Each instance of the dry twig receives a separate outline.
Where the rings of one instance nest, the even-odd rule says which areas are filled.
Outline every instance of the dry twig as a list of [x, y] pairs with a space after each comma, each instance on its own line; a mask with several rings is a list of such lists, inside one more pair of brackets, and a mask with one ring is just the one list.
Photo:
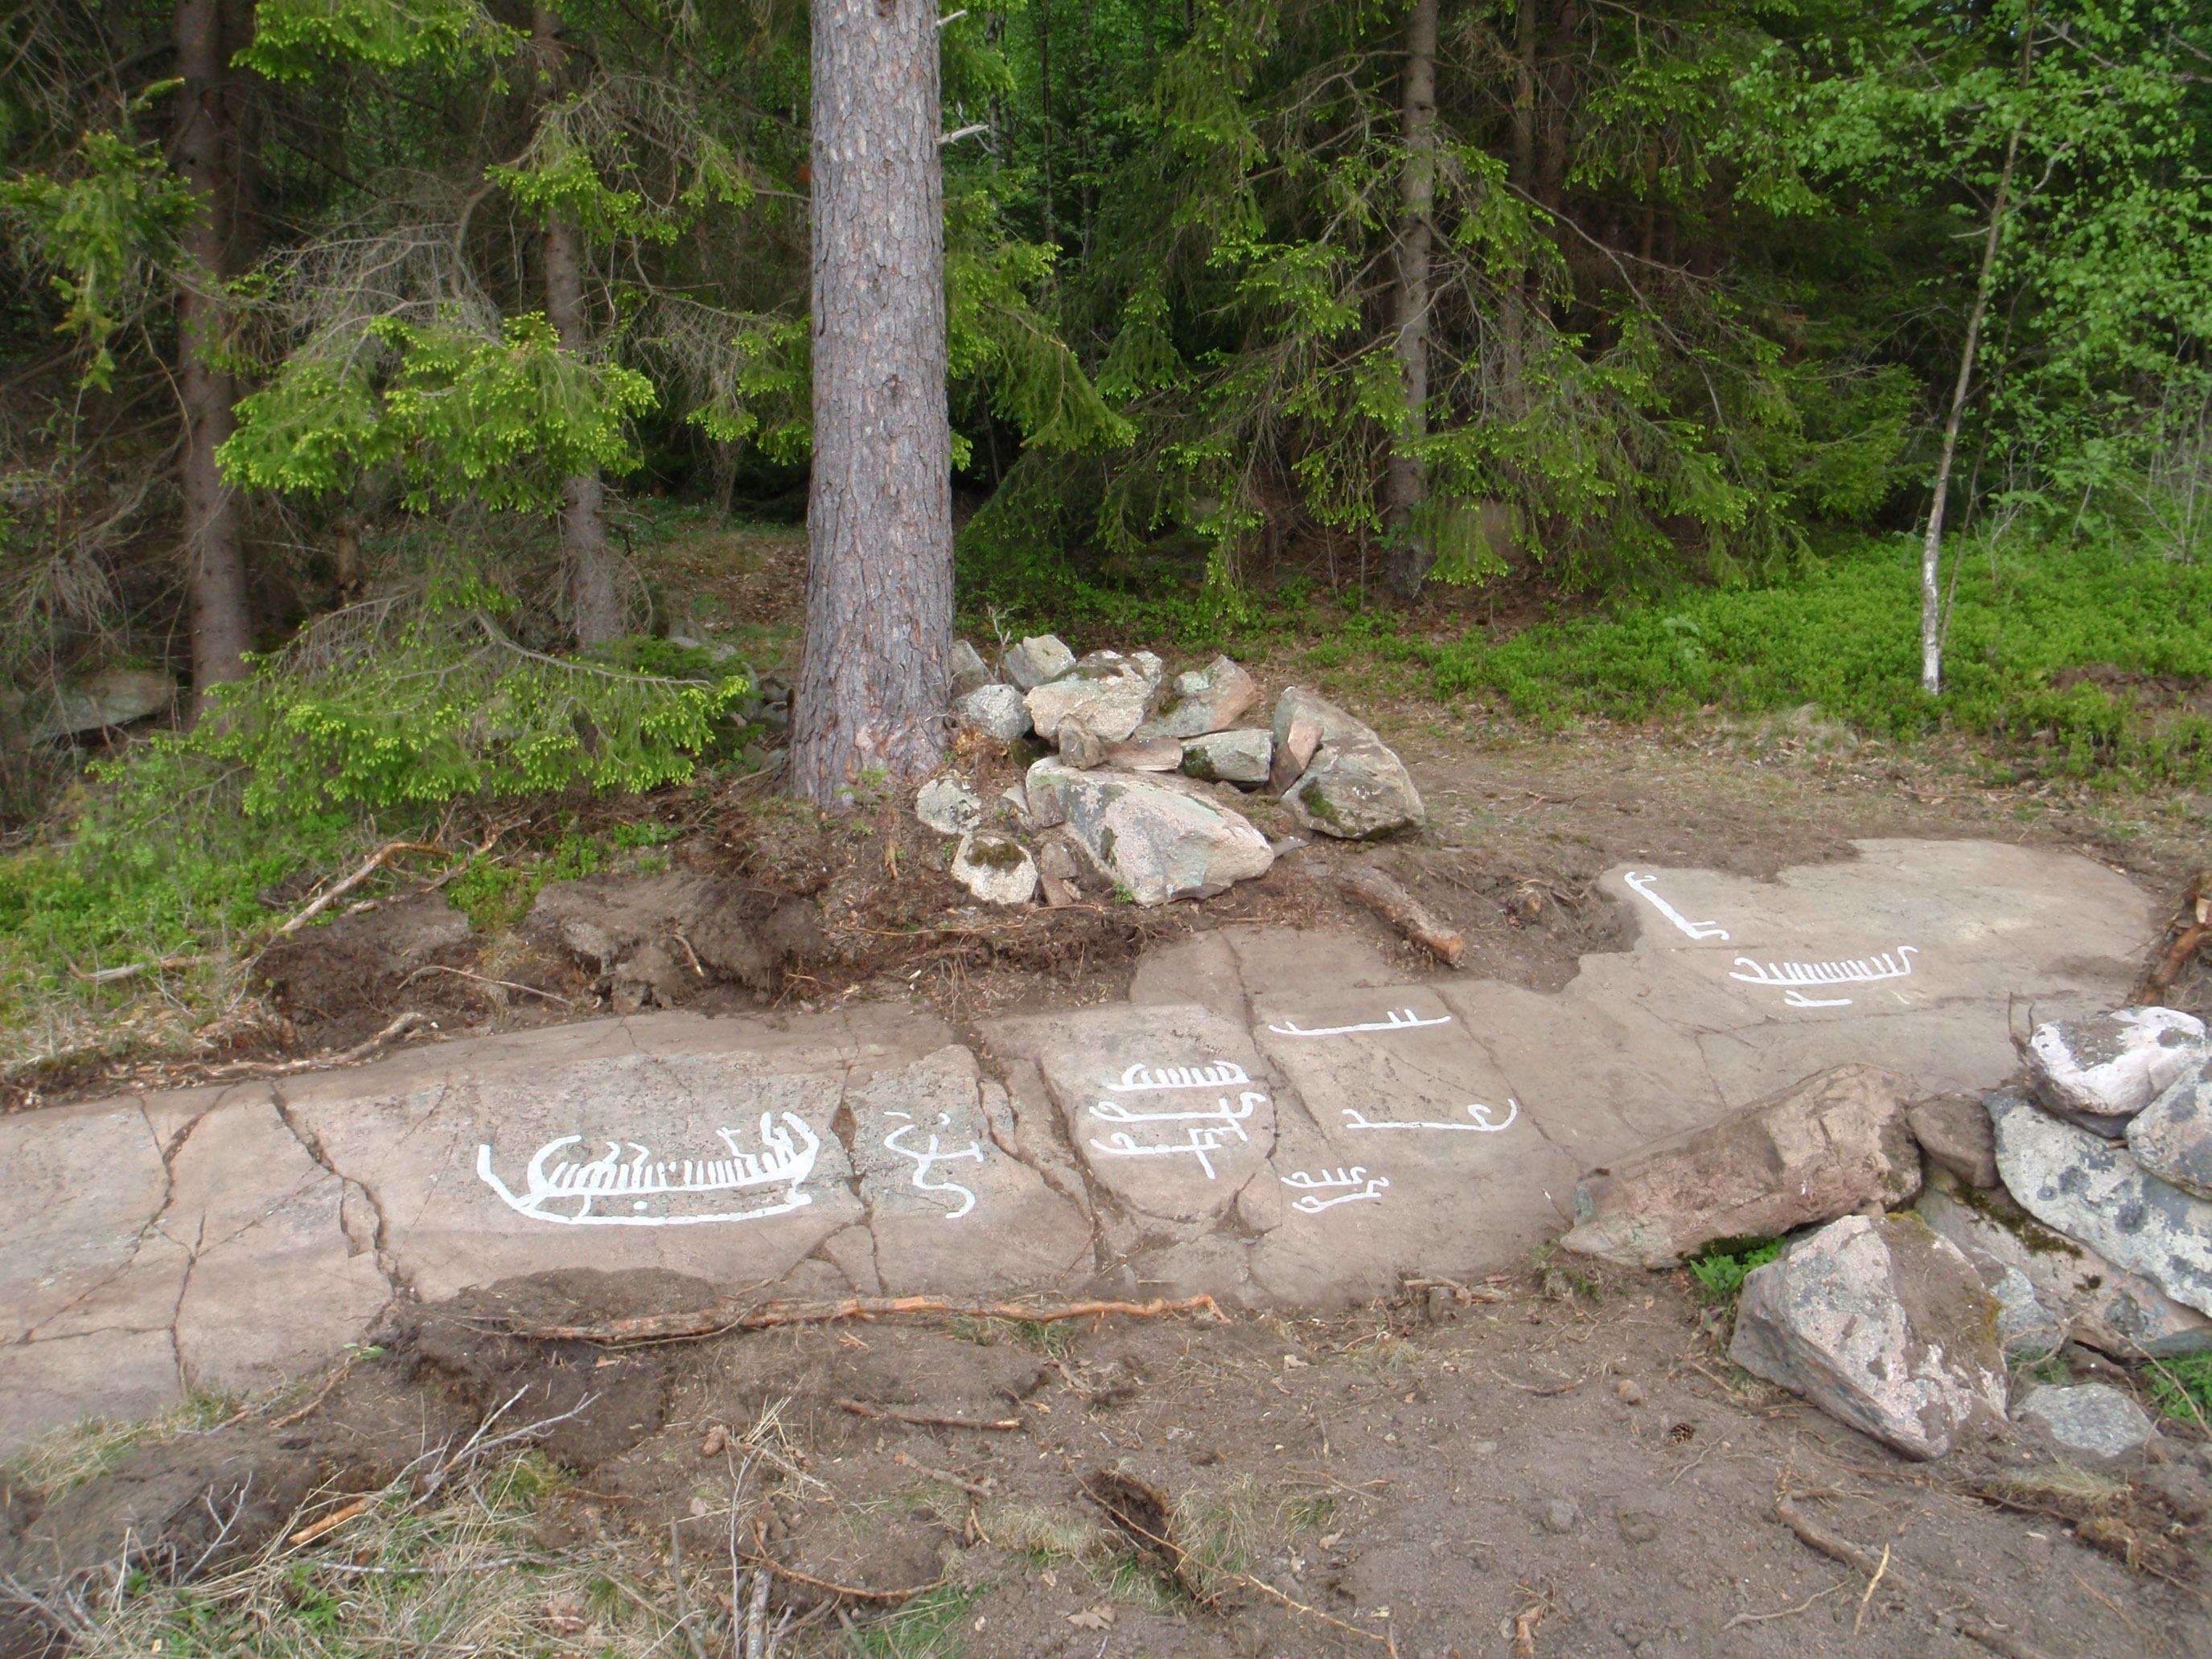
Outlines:
[[[767, 1554], [764, 1524], [755, 1522], [756, 1551], [745, 1558], [774, 1576], [837, 1597], [879, 1604], [897, 1604], [935, 1589], [945, 1582], [942, 1577], [928, 1583], [893, 1590], [875, 1590], [838, 1584], [783, 1565]], [[757, 1602], [763, 1599], [757, 1587], [754, 1597]]]
[[955, 1486], [975, 1497], [988, 1499], [997, 1495], [996, 1484], [989, 1480], [981, 1482], [971, 1481], [949, 1471], [938, 1469], [921, 1463], [904, 1452], [894, 1453], [893, 1461], [899, 1465], [908, 1468], [924, 1478]]
[[361, 885], [398, 853], [412, 851], [451, 857], [450, 849], [434, 843], [393, 841], [379, 848], [349, 875], [330, 888], [276, 929], [274, 938], [289, 938], [348, 892]]
[[903, 1411], [841, 1397], [833, 1402], [840, 1408], [863, 1418], [892, 1421], [915, 1426], [995, 1431], [1015, 1431], [1022, 1427], [1019, 1419], [976, 1420]]
[[372, 1057], [394, 1041], [413, 1030], [434, 1024], [428, 1016], [416, 1010], [401, 1013], [374, 1036], [340, 1053], [280, 1062], [246, 1061], [210, 1068], [206, 1075], [216, 1079], [247, 1076], [280, 1076], [352, 1064]]

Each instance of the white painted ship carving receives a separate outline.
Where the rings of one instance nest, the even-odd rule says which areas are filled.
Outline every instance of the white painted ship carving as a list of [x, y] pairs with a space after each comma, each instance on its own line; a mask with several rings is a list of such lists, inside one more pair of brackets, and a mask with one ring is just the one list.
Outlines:
[[[821, 1143], [805, 1121], [786, 1110], [779, 1125], [774, 1114], [762, 1114], [759, 1134], [762, 1152], [746, 1152], [731, 1129], [717, 1129], [730, 1156], [702, 1159], [657, 1160], [650, 1148], [635, 1142], [608, 1142], [605, 1156], [588, 1162], [554, 1158], [566, 1148], [581, 1143], [581, 1135], [560, 1136], [538, 1148], [526, 1168], [524, 1193], [519, 1195], [494, 1171], [490, 1146], [479, 1146], [476, 1172], [511, 1209], [532, 1218], [565, 1224], [660, 1226], [743, 1222], [792, 1212], [814, 1201], [802, 1186], [812, 1173]], [[781, 1188], [774, 1203], [737, 1207], [742, 1194], [769, 1194]]]

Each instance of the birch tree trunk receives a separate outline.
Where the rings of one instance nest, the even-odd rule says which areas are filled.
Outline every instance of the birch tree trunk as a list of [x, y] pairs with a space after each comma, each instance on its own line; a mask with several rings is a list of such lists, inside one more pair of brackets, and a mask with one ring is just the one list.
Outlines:
[[[606, 544], [603, 479], [596, 469], [563, 479], [559, 550], [577, 644], [588, 647], [627, 633], [629, 615], [622, 597], [619, 567]], [[545, 309], [563, 349], [580, 357], [591, 349], [591, 328], [585, 288], [586, 246], [579, 227], [556, 212], [548, 217], [544, 246]], [[562, 21], [556, 8], [542, 3], [533, 8], [532, 36], [544, 98], [556, 96], [564, 55], [559, 39]]]
[[248, 208], [250, 157], [243, 90], [229, 66], [232, 56], [252, 40], [252, 9], [235, 0], [178, 0], [173, 20], [177, 73], [182, 82], [173, 141], [176, 169], [200, 206], [178, 238], [191, 267], [180, 301], [177, 385], [185, 431], [180, 477], [181, 526], [192, 674], [191, 718], [197, 720], [210, 687], [245, 678], [252, 635], [238, 499], [216, 464], [216, 451], [232, 434], [237, 386], [213, 357], [224, 346], [229, 316], [222, 286], [250, 262], [253, 225]]
[[[1972, 386], [1972, 367], [1993, 285], [1995, 266], [2022, 131], [2017, 123], [2011, 131], [1992, 204], [1975, 291], [1946, 423], [1922, 553], [1921, 686], [1929, 696], [1941, 692], [1944, 620], [1940, 578], [1942, 546], [1949, 485], [1963, 415]], [[2024, 19], [2019, 82], [2025, 91], [2031, 72], [2034, 13], [2031, 9]]]
[[1430, 259], [1435, 179], [1435, 65], [1437, 36], [1437, 0], [1413, 0], [1407, 19], [1407, 56], [1402, 86], [1401, 135], [1407, 150], [1401, 179], [1394, 302], [1395, 352], [1402, 375], [1406, 402], [1403, 425], [1387, 465], [1384, 479], [1385, 586], [1401, 601], [1413, 601], [1434, 561], [1434, 550], [1416, 532], [1414, 519], [1426, 489], [1425, 465], [1413, 447], [1425, 435], [1429, 365]]
[[812, 0], [811, 193], [814, 453], [811, 480], [805, 633], [794, 704], [790, 775], [793, 793], [824, 806], [848, 804], [860, 787], [908, 785], [933, 771], [942, 755], [951, 639], [952, 585], [937, 8], [932, 0]]

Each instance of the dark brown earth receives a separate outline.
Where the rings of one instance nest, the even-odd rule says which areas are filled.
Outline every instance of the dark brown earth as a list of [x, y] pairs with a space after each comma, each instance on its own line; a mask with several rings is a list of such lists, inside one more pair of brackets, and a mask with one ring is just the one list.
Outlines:
[[[1686, 1276], [1597, 1272], [1541, 1262], [1477, 1286], [1412, 1286], [1398, 1304], [1340, 1320], [1114, 1318], [1050, 1326], [898, 1320], [785, 1327], [695, 1343], [625, 1348], [519, 1340], [505, 1327], [672, 1311], [706, 1302], [708, 1287], [668, 1274], [567, 1274], [506, 1284], [415, 1315], [295, 1423], [247, 1415], [211, 1432], [148, 1445], [43, 1510], [10, 1493], [0, 1568], [26, 1582], [111, 1572], [125, 1539], [157, 1565], [206, 1573], [415, 1462], [416, 1485], [471, 1437], [548, 1425], [532, 1438], [569, 1472], [539, 1498], [537, 1542], [549, 1561], [580, 1552], [650, 1553], [675, 1522], [686, 1534], [695, 1605], [711, 1601], [731, 1528], [785, 1570], [773, 1607], [823, 1615], [795, 1651], [848, 1652], [832, 1601], [804, 1578], [876, 1592], [939, 1585], [921, 1607], [958, 1644], [870, 1650], [1003, 1656], [1404, 1655], [1985, 1655], [1944, 1621], [1965, 1617], [2037, 1654], [2094, 1656], [2203, 1653], [2212, 1621], [2198, 1583], [2212, 1494], [2212, 1443], [2172, 1421], [2148, 1453], [2090, 1484], [2026, 1431], [2002, 1428], [1937, 1465], [1914, 1465], [1728, 1366]], [[1111, 1531], [1092, 1497], [1109, 1480], [1166, 1502], [1169, 1547], [1146, 1553]], [[1878, 1586], [1805, 1547], [1776, 1516], [1784, 1487], [1802, 1516], [1891, 1564]], [[853, 1413], [844, 1402], [1014, 1428], [915, 1427]], [[338, 1535], [294, 1553], [310, 1579], [322, 1560], [365, 1566]], [[858, 1625], [898, 1617], [890, 1607], [842, 1600]], [[39, 1650], [35, 1621], [17, 1620], [9, 1651]], [[211, 1551], [218, 1516], [237, 1522]]]

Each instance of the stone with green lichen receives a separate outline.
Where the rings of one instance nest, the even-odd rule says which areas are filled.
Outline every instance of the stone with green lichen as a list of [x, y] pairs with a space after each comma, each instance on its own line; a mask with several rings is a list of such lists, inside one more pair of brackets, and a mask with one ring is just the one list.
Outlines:
[[1081, 772], [1051, 757], [1031, 766], [1024, 785], [1033, 816], [1041, 825], [1066, 824], [1075, 843], [1107, 881], [1127, 888], [1136, 902], [1150, 906], [1178, 898], [1210, 896], [1242, 880], [1264, 874], [1274, 859], [1266, 839], [1248, 820], [1194, 783], [1176, 776], [1109, 769]]
[[1203, 781], [1225, 781], [1246, 787], [1256, 787], [1267, 781], [1273, 748], [1271, 734], [1265, 730], [1246, 729], [1215, 732], [1186, 739], [1182, 745], [1182, 771]]
[[1377, 740], [1370, 738], [1323, 743], [1304, 771], [1283, 798], [1303, 826], [1340, 839], [1364, 840], [1418, 826], [1425, 821], [1425, 807], [1408, 773], [1396, 754]]
[[951, 872], [981, 902], [1006, 905], [1027, 903], [1036, 894], [1038, 880], [1036, 866], [1027, 849], [1010, 836], [989, 830], [963, 836], [951, 867]]

